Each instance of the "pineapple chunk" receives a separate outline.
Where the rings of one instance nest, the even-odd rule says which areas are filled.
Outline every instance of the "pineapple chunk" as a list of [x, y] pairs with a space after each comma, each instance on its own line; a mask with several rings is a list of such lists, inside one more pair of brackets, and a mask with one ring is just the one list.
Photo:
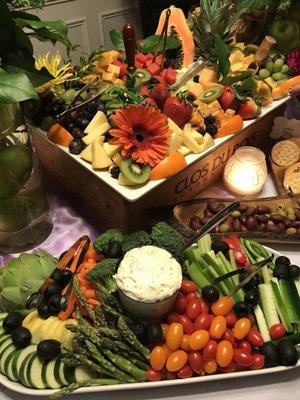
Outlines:
[[216, 118], [217, 125], [220, 125], [221, 121], [222, 118], [224, 114], [224, 110], [222, 109], [220, 109], [211, 114]]
[[193, 108], [192, 114], [191, 118], [189, 122], [191, 125], [200, 128], [205, 128], [204, 119], [198, 110]]
[[80, 153], [80, 157], [86, 161], [91, 163], [92, 161], [92, 143], [91, 143]]
[[108, 122], [105, 122], [99, 126], [93, 131], [86, 136], [83, 137], [83, 142], [87, 145], [91, 143], [96, 139], [99, 138], [107, 132], [110, 128], [110, 126]]
[[182, 143], [182, 134], [174, 131], [174, 132], [171, 133], [170, 141], [169, 145], [168, 154], [170, 154], [176, 152], [181, 145]]
[[191, 151], [187, 146], [183, 145], [181, 145], [178, 150], [178, 152], [179, 152], [185, 156], [191, 153]]
[[206, 81], [213, 82], [217, 82], [217, 77], [218, 79], [217, 72], [215, 69], [208, 68], [204, 68], [199, 74], [199, 83], [208, 82]]
[[248, 68], [251, 63], [254, 62], [254, 54], [250, 54], [246, 57], [245, 57], [243, 61], [242, 61], [246, 69], [247, 68]]
[[107, 119], [103, 111], [98, 111], [90, 122], [86, 128], [84, 132], [88, 134], [93, 132], [98, 126], [103, 124], [103, 123], [107, 122]]
[[182, 130], [172, 119], [168, 118], [167, 121], [168, 119], [168, 123], [169, 129], [173, 132], [175, 132], [179, 134], [179, 135], [182, 134]]
[[244, 60], [245, 56], [243, 52], [241, 50], [237, 49], [231, 53], [229, 57], [229, 60], [231, 64], [236, 64], [234, 63], [242, 62]]
[[112, 158], [113, 162], [118, 166], [120, 166], [122, 159], [122, 157], [120, 153], [116, 153]]
[[103, 147], [107, 155], [111, 158], [112, 158], [118, 153], [121, 148], [121, 145], [114, 145], [108, 143], [108, 142], [104, 142], [106, 143], [103, 143]]
[[111, 72], [115, 74], [117, 78], [120, 74], [120, 67], [116, 65], [112, 64], [109, 64], [108, 69], [107, 67], [107, 72]]
[[210, 108], [210, 113], [212, 114], [221, 109], [222, 108], [219, 102], [217, 101], [219, 100], [216, 100], [208, 104], [209, 110]]
[[278, 83], [271, 78], [273, 77], [267, 77], [269, 78], [265, 79], [265, 82], [270, 85], [273, 90], [275, 88], [278, 87]]
[[221, 125], [228, 121], [231, 117], [235, 115], [235, 110], [229, 109], [227, 109], [225, 113], [223, 115], [220, 121], [220, 125]]
[[110, 50], [110, 51], [103, 52], [100, 56], [98, 60], [94, 62], [94, 66], [95, 65], [98, 67], [106, 67], [118, 58], [120, 54], [119, 52], [114, 50]]
[[199, 144], [194, 136], [192, 129], [190, 124], [186, 124], [183, 131], [182, 138], [183, 144], [191, 150], [192, 152], [197, 154], [198, 153], [201, 151], [201, 148]]
[[213, 144], [215, 143], [213, 138], [212, 138], [210, 134], [206, 133], [204, 136], [203, 140], [203, 144], [201, 146], [200, 145], [201, 149], [200, 151], [202, 152], [215, 145]]
[[112, 72], [104, 72], [102, 75], [102, 80], [106, 82], [114, 84], [112, 83], [114, 83], [116, 79], [116, 75]]
[[103, 147], [103, 137], [99, 137], [101, 138], [98, 138], [92, 142], [92, 168], [95, 169], [101, 169], [108, 168], [113, 162], [109, 156], [106, 153]]
[[125, 82], [121, 79], [117, 78], [114, 83], [114, 84], [124, 86], [125, 84]]
[[204, 118], [210, 115], [211, 113], [211, 111], [209, 107], [206, 103], [199, 101], [198, 104], [198, 110], [202, 116]]
[[243, 63], [241, 62], [236, 63], [231, 65], [231, 70], [232, 72], [241, 71], [245, 69], [245, 67]]
[[195, 99], [202, 95], [204, 91], [204, 90], [201, 84], [200, 83], [196, 83], [188, 89], [188, 93], [194, 97]]

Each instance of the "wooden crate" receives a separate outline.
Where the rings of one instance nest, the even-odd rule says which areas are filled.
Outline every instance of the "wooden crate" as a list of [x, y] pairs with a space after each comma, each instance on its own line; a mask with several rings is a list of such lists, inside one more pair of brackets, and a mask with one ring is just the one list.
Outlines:
[[32, 127], [32, 133], [40, 163], [45, 172], [72, 192], [82, 202], [82, 206], [91, 210], [100, 220], [104, 228], [113, 227], [120, 228], [128, 232], [148, 227], [150, 223], [150, 212], [152, 208], [175, 204], [184, 201], [192, 199], [203, 190], [220, 179], [225, 165], [228, 160], [238, 147], [247, 145], [259, 147], [264, 150], [268, 143], [270, 131], [275, 117], [283, 114], [286, 105], [282, 104], [256, 121], [256, 122], [213, 149], [201, 158], [191, 164], [184, 170], [161, 184], [136, 201], [128, 201], [112, 188], [76, 161], [67, 153], [51, 142], [37, 130]]

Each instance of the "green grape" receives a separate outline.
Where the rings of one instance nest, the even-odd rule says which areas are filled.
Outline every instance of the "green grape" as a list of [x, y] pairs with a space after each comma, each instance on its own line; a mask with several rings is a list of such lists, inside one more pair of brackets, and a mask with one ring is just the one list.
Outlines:
[[274, 62], [273, 71], [275, 73], [276, 73], [280, 72], [282, 67], [284, 64], [284, 59], [280, 58], [279, 58]]
[[266, 79], [266, 78], [270, 77], [270, 72], [269, 70], [264, 68], [264, 69], [259, 70], [259, 75], [262, 79]]
[[273, 80], [278, 81], [282, 79], [283, 79], [283, 75], [285, 75], [280, 72], [275, 72], [277, 73], [273, 73], [272, 76]]
[[271, 73], [273, 72], [274, 63], [271, 61], [267, 61], [265, 66], [267, 70]]
[[288, 65], [286, 64], [285, 63], [282, 67], [280, 72], [284, 74], [288, 74], [290, 71], [290, 69]]

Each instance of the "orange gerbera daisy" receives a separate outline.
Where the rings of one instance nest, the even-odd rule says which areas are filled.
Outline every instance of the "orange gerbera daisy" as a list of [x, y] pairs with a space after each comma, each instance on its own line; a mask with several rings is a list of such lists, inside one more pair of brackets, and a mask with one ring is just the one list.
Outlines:
[[170, 137], [170, 133], [168, 125], [167, 117], [158, 110], [154, 108], [140, 105], [132, 105], [123, 109], [119, 109], [112, 118], [117, 127], [110, 130], [110, 133], [113, 138], [109, 141], [112, 144], [122, 145], [122, 150], [121, 152], [123, 157], [130, 157], [137, 162], [153, 167], [166, 156], [168, 149], [168, 142]]

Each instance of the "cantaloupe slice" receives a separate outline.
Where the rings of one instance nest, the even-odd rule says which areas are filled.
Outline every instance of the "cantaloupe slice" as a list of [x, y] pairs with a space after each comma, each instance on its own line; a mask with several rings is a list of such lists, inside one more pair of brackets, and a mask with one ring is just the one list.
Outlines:
[[187, 164], [185, 158], [183, 154], [177, 151], [171, 154], [165, 158], [151, 170], [150, 179], [151, 180], [155, 180], [164, 179], [172, 176], [179, 172], [185, 168]]
[[106, 153], [103, 147], [103, 138], [98, 138], [92, 142], [92, 149], [91, 147], [92, 155], [92, 168], [95, 169], [101, 169], [108, 168], [111, 164], [112, 166], [113, 162], [109, 156]]
[[66, 147], [68, 147], [71, 141], [73, 140], [73, 136], [64, 128], [59, 124], [55, 123], [56, 124], [52, 125], [48, 131], [47, 136], [50, 141], [59, 145]]
[[176, 32], [179, 39], [181, 41], [183, 58], [181, 67], [186, 67], [190, 65], [194, 60], [195, 46], [191, 30], [188, 27], [186, 18], [182, 10], [173, 6], [172, 6], [167, 9], [163, 10], [160, 16], [158, 26], [156, 32], [157, 35], [161, 35], [165, 24], [166, 18], [166, 14], [167, 10], [171, 10], [168, 26], [168, 32]]

